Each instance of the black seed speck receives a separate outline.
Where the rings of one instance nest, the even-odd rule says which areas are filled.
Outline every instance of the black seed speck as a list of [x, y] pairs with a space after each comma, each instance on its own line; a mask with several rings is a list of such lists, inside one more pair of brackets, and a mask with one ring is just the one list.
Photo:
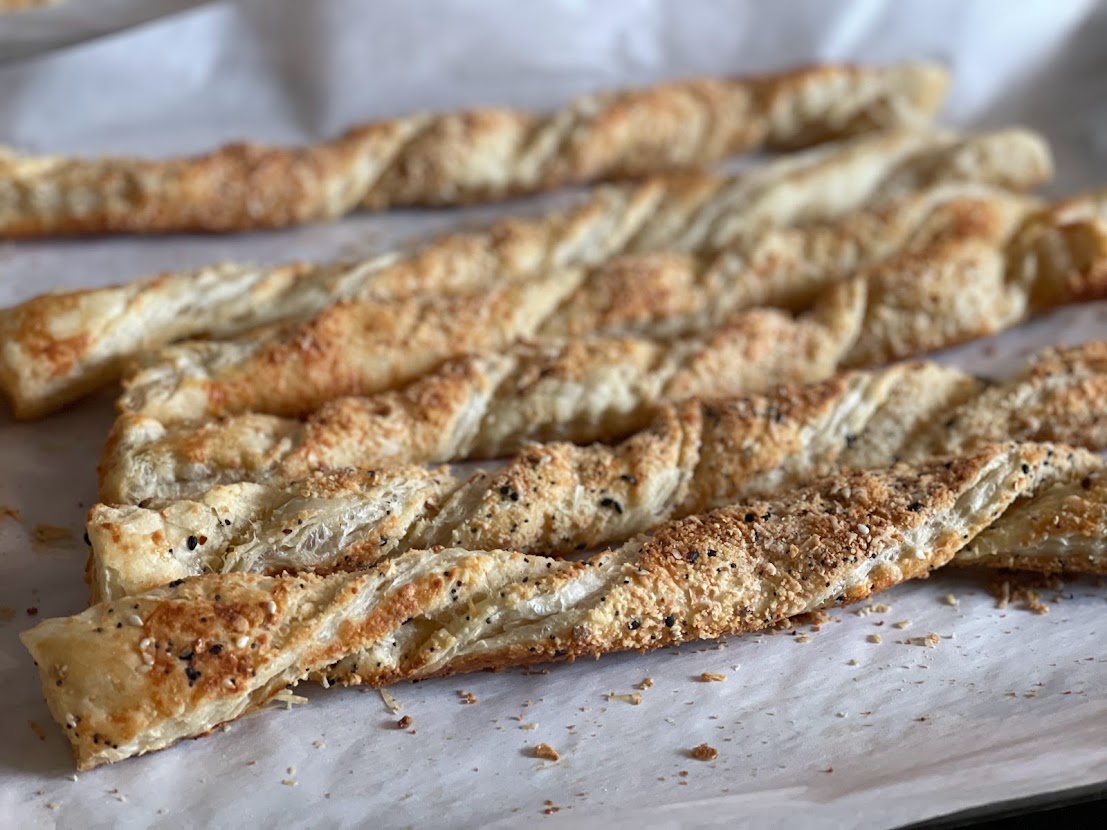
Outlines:
[[599, 504], [603, 507], [614, 509], [619, 514], [623, 514], [623, 507], [619, 502], [609, 497], [604, 497]]
[[690, 563], [694, 563], [698, 560], [699, 556], [699, 551], [695, 550], [691, 550], [686, 556], [686, 561]]
[[675, 624], [675, 617], [672, 613], [665, 618], [664, 623], [667, 627], [672, 628]]
[[632, 630], [637, 630], [640, 626], [640, 621], [635, 619], [636, 620], [632, 620], [628, 623], [628, 627]]
[[195, 550], [199, 543], [197, 537], [193, 535], [190, 535], [187, 540], [187, 546], [190, 551]]
[[195, 682], [200, 677], [202, 673], [194, 668], [188, 665], [185, 670], [186, 675], [189, 680], [189, 685], [192, 686]]

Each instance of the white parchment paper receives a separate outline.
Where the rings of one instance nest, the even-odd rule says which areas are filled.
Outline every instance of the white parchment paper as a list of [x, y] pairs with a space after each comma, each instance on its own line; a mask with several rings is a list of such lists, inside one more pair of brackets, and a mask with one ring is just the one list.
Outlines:
[[[219, 826], [529, 826], [640, 827], [893, 826], [986, 803], [1107, 780], [1107, 655], [1102, 645], [1106, 591], [1090, 580], [1043, 593], [1050, 614], [997, 608], [980, 575], [947, 572], [874, 598], [891, 610], [866, 616], [839, 610], [817, 633], [806, 629], [528, 672], [512, 671], [395, 687], [403, 712], [388, 712], [376, 691], [306, 689], [309, 705], [254, 716], [208, 738], [76, 777], [64, 738], [41, 701], [37, 675], [15, 636], [38, 618], [73, 613], [84, 606], [82, 521], [95, 493], [95, 461], [113, 414], [110, 393], [39, 423], [17, 424], [0, 412], [0, 823], [14, 827]], [[757, 71], [817, 60], [888, 61], [916, 56], [946, 60], [957, 77], [945, 121], [961, 125], [1030, 124], [1052, 138], [1059, 162], [1056, 195], [1107, 184], [1107, 8], [1091, 2], [735, 2], [635, 0], [605, 3], [427, 0], [362, 3], [259, 0], [212, 4], [0, 69], [0, 140], [35, 151], [164, 153], [200, 150], [239, 136], [291, 143], [331, 135], [358, 119], [482, 102], [550, 108], [578, 91], [706, 72]], [[538, 211], [549, 199], [471, 211], [358, 216], [331, 225], [221, 238], [188, 237], [34, 242], [0, 246], [0, 305], [51, 289], [100, 284], [227, 258], [270, 262], [358, 255], [502, 211]], [[977, 371], [1002, 376], [1040, 345], [1107, 336], [1107, 305], [1062, 311], [1002, 336], [942, 356]], [[605, 695], [631, 693], [647, 676], [654, 680], [637, 706]], [[562, 753], [557, 764], [534, 759], [530, 748], [544, 741]], [[705, 741], [720, 752], [713, 762], [694, 761], [687, 751]], [[932, 632], [941, 635], [936, 649], [903, 642]], [[412, 716], [414, 734], [394, 726], [403, 714]], [[725, 674], [726, 682], [700, 682], [704, 671]]]

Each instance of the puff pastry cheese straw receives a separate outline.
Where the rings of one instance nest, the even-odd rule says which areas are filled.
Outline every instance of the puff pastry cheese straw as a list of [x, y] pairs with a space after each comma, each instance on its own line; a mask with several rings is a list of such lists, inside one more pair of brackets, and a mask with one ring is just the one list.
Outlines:
[[[954, 216], [952, 222], [916, 246], [861, 271], [857, 278], [867, 295], [857, 338], [838, 366], [860, 367], [919, 354], [994, 333], [1055, 305], [1102, 297], [1107, 289], [1107, 222], [1100, 218], [1060, 221], [1055, 207], [1032, 212], [1025, 206], [992, 201]], [[381, 329], [360, 328], [357, 314], [339, 308], [323, 319], [272, 340], [243, 340], [230, 344], [197, 343], [170, 347], [157, 361], [128, 380], [121, 404], [122, 411], [147, 415], [164, 424], [198, 422], [215, 415], [246, 411], [298, 416], [344, 395], [360, 395], [385, 389], [368, 352], [351, 353], [352, 336], [337, 321], [348, 322], [368, 338], [379, 336]], [[706, 379], [743, 369], [731, 359], [701, 366]], [[501, 383], [496, 395], [509, 403], [516, 396]], [[421, 370], [429, 359], [425, 349], [418, 352]], [[390, 360], [400, 364], [399, 351], [390, 351]], [[603, 400], [600, 387], [592, 397]]]
[[[758, 257], [748, 250], [771, 226], [833, 218], [870, 204], [875, 207], [906, 199], [909, 203], [884, 219], [889, 238], [895, 238], [897, 224], [911, 223], [911, 199], [918, 189], [977, 183], [1023, 191], [1039, 183], [1051, 173], [1049, 152], [1040, 136], [1017, 129], [961, 138], [935, 133], [892, 133], [810, 151], [741, 175], [661, 177], [639, 185], [602, 188], [576, 206], [536, 219], [499, 221], [483, 231], [445, 235], [410, 255], [388, 254], [357, 262], [316, 265], [294, 264], [265, 268], [231, 263], [105, 288], [47, 294], [0, 312], [0, 386], [19, 418], [45, 414], [116, 378], [129, 358], [141, 351], [197, 335], [232, 337], [278, 320], [310, 318], [336, 302], [369, 298], [398, 299], [420, 293], [453, 294], [486, 290], [563, 269], [595, 266], [618, 254], [667, 250], [689, 254], [726, 249], [731, 255]], [[794, 260], [800, 241], [784, 238], [759, 244], [760, 260], [789, 251]], [[863, 238], [883, 238], [869, 227], [875, 221], [853, 220]]]
[[[817, 311], [797, 316], [771, 308], [740, 312], [704, 336], [670, 341], [638, 337], [596, 338], [550, 347], [516, 343], [502, 355], [466, 358], [400, 392], [347, 400], [304, 425], [313, 437], [297, 432], [297, 421], [266, 416], [238, 416], [213, 423], [169, 430], [149, 416], [121, 415], [109, 438], [101, 462], [101, 486], [108, 501], [137, 501], [170, 488], [180, 469], [187, 468], [183, 478], [191, 482], [220, 473], [265, 476], [269, 466], [280, 463], [285, 470], [318, 468], [354, 452], [364, 460], [427, 460], [436, 455], [471, 455], [478, 446], [486, 456], [500, 454], [527, 436], [566, 437], [581, 440], [623, 434], [644, 423], [655, 400], [758, 389], [787, 378], [798, 382], [828, 377], [854, 344], [865, 307], [865, 285], [854, 280], [831, 289]], [[379, 373], [389, 365], [384, 361], [373, 369]], [[305, 453], [296, 452], [294, 442], [302, 443]]]
[[[102, 500], [133, 503], [152, 496], [175, 496], [231, 481], [297, 478], [318, 470], [413, 461], [440, 461], [499, 456], [516, 450], [527, 440], [569, 439], [577, 442], [616, 438], [646, 421], [656, 401], [757, 391], [784, 380], [821, 380], [840, 368], [863, 367], [912, 356], [996, 332], [1054, 306], [1103, 296], [1107, 288], [1107, 223], [1066, 213], [1076, 201], [1020, 216], [996, 202], [960, 206], [947, 223], [898, 254], [877, 263], [852, 280], [829, 288], [815, 305], [820, 315], [799, 317], [791, 325], [783, 313], [756, 309], [731, 316], [713, 342], [709, 336], [658, 343], [644, 338], [595, 338], [565, 345], [517, 345], [501, 353], [467, 356], [397, 391], [330, 401], [301, 421], [250, 412], [197, 425], [173, 426], [175, 410], [166, 419], [127, 413], [118, 420], [104, 451], [101, 468]], [[794, 373], [796, 367], [772, 355], [817, 355], [799, 363], [806, 376], [773, 374], [773, 365]], [[165, 401], [180, 402], [191, 380], [173, 377]], [[821, 316], [824, 350], [805, 352], [817, 331], [809, 322]], [[678, 373], [680, 355], [698, 356]]]
[[[427, 372], [436, 358], [439, 364], [463, 351], [452, 337], [433, 338], [436, 330], [448, 331], [448, 321], [434, 322], [430, 305], [419, 317], [429, 336], [417, 342], [408, 334], [400, 300], [385, 314], [379, 301], [336, 305], [308, 323], [229, 341], [182, 344], [164, 349], [126, 380], [120, 410], [147, 415], [165, 423], [199, 422], [213, 416], [249, 411], [291, 416], [305, 414], [336, 398], [384, 391]], [[1029, 287], [1025, 280], [1045, 281], [1042, 275], [1030, 274], [1018, 280], [1007, 280], [1008, 267], [1035, 268], [1043, 253], [1011, 241], [1033, 204], [1008, 196], [957, 203], [939, 224], [899, 253], [862, 270], [871, 297], [866, 314], [865, 335], [846, 358], [847, 365], [869, 364], [951, 344], [991, 332], [1026, 316]], [[483, 296], [434, 301], [452, 320], [467, 303], [483, 308], [503, 291], [524, 289], [514, 287]], [[1095, 234], [1080, 243], [1080, 266], [1100, 253]], [[544, 324], [560, 316], [561, 304], [522, 336], [542, 337]], [[1066, 287], [1049, 302], [1071, 301], [1074, 292]], [[502, 339], [496, 326], [484, 330], [488, 338]], [[379, 368], [385, 359], [391, 370], [386, 376]]]
[[[660, 526], [653, 534], [582, 562], [505, 551], [473, 552], [457, 549], [407, 552], [364, 571], [270, 577], [253, 574], [207, 575], [90, 608], [75, 617], [47, 620], [20, 636], [40, 669], [45, 700], [70, 741], [81, 770], [159, 749], [258, 709], [292, 683], [316, 673], [333, 682], [378, 685], [409, 679], [640, 649], [757, 630], [788, 617], [830, 605], [849, 603], [943, 565], [988, 529], [1033, 548], [1042, 543], [1023, 509], [1088, 476], [1103, 465], [1097, 457], [1060, 446], [1015, 444], [983, 448], [976, 453], [911, 467], [837, 475], [771, 500], [753, 501]], [[1082, 490], [1085, 522], [1064, 533], [1068, 544], [1101, 546], [1105, 528], [1094, 520], [1104, 490]]]
[[[931, 363], [901, 364], [877, 371], [845, 373], [819, 384], [778, 387], [758, 396], [695, 399], [662, 407], [648, 427], [616, 445], [531, 444], [497, 470], [460, 478], [443, 469], [392, 465], [367, 471], [341, 470], [296, 481], [247, 482], [218, 486], [185, 499], [152, 500], [141, 507], [98, 504], [89, 511], [87, 530], [91, 546], [89, 572], [94, 598], [115, 598], [156, 588], [170, 581], [204, 573], [351, 570], [410, 549], [441, 546], [563, 554], [617, 544], [660, 523], [740, 501], [780, 493], [840, 469], [878, 469], [900, 460], [918, 464], [931, 456], [970, 452], [985, 444], [1007, 440], [1050, 440], [1097, 450], [1107, 449], [1107, 415], [1100, 403], [1107, 395], [1107, 341], [1094, 341], [1080, 346], [1046, 350], [1009, 381], [990, 385], [951, 367]], [[1024, 557], [1013, 547], [992, 549], [973, 544], [973, 560], [979, 564], [1051, 571], [1107, 572], [1107, 556], [1040, 546]], [[1043, 534], [1055, 527], [1043, 519], [1063, 515], [1065, 496], [1038, 506]], [[1097, 473], [1084, 488], [1107, 486]]]
[[24, 155], [9, 151], [0, 156], [0, 236], [15, 237], [74, 233], [206, 231], [223, 232], [276, 227], [334, 218], [354, 210], [466, 204], [493, 200], [559, 187], [712, 164], [734, 153], [763, 148], [789, 149], [883, 128], [919, 125], [929, 120], [943, 100], [949, 78], [943, 68], [927, 63], [908, 63], [886, 67], [823, 66], [766, 76], [695, 79], [640, 89], [584, 95], [548, 116], [507, 109], [479, 109], [446, 114], [421, 114], [356, 126], [337, 139], [299, 148], [278, 148], [252, 144], [231, 144], [201, 156], [156, 160], [125, 158], [88, 159]]

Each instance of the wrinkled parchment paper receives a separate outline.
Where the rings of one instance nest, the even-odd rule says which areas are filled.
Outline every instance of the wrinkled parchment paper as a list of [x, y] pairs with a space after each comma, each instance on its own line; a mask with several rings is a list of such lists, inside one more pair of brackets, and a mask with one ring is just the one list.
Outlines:
[[[74, 613], [84, 606], [82, 519], [95, 494], [95, 461], [113, 414], [110, 393], [39, 423], [17, 424], [0, 412], [0, 821], [11, 827], [276, 826], [891, 827], [964, 808], [1107, 780], [1107, 653], [1102, 646], [1107, 591], [1092, 580], [1040, 592], [1048, 615], [997, 605], [982, 574], [948, 572], [874, 597], [876, 612], [835, 611], [822, 626], [551, 668], [477, 675], [392, 688], [402, 711], [391, 712], [374, 690], [301, 688], [309, 704], [253, 716], [200, 741], [75, 777], [66, 742], [41, 701], [37, 675], [15, 635], [42, 617]], [[817, 2], [542, 2], [303, 2], [261, 0], [209, 5], [0, 69], [0, 139], [36, 151], [165, 153], [198, 150], [241, 136], [291, 143], [331, 135], [357, 119], [488, 102], [549, 108], [578, 91], [706, 72], [762, 70], [815, 60], [887, 61], [916, 56], [947, 60], [958, 79], [944, 120], [958, 125], [1030, 124], [1054, 141], [1060, 169], [1052, 194], [1107, 184], [1107, 10], [1090, 2]], [[271, 262], [364, 254], [506, 210], [537, 211], [548, 198], [502, 208], [353, 217], [332, 225], [240, 236], [55, 241], [0, 245], [0, 305], [12, 304], [44, 290], [104, 283], [229, 258]], [[942, 356], [977, 371], [1002, 377], [1038, 346], [1107, 336], [1107, 304], [1063, 311], [1007, 334]], [[703, 742], [719, 750], [715, 761], [694, 760], [688, 751]], [[561, 753], [557, 764], [532, 757], [539, 741]], [[639, 692], [640, 705], [606, 695]], [[722, 674], [725, 682], [702, 682], [702, 672]], [[912, 640], [938, 633], [935, 648]]]
[[200, 5], [210, 0], [46, 0], [41, 4], [0, 13], [0, 63], [32, 57], [62, 47], [125, 29], [191, 7]]

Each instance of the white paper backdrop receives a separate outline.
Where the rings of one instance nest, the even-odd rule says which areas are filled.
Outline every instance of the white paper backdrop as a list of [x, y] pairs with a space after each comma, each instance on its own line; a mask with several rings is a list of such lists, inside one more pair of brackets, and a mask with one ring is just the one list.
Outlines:
[[[978, 578], [951, 573], [880, 596], [893, 610], [864, 618], [843, 611], [805, 643], [787, 633], [551, 668], [549, 674], [506, 672], [394, 688], [418, 734], [401, 732], [375, 692], [312, 689], [308, 706], [249, 718], [225, 733], [72, 779], [67, 746], [40, 699], [37, 676], [15, 636], [38, 617], [76, 612], [84, 605], [82, 519], [95, 493], [95, 461], [112, 415], [110, 393], [38, 424], [16, 424], [0, 412], [0, 504], [21, 513], [0, 521], [0, 733], [0, 826], [65, 827], [240, 825], [417, 826], [892, 826], [963, 808], [1107, 779], [1107, 660], [1102, 644], [1105, 591], [1094, 583], [1072, 585], [1047, 617], [996, 607]], [[212, 4], [0, 70], [0, 141], [40, 151], [162, 153], [197, 150], [240, 136], [296, 142], [333, 134], [357, 119], [483, 102], [552, 107], [575, 92], [697, 73], [763, 70], [816, 60], [930, 57], [948, 61], [957, 78], [945, 120], [970, 125], [1029, 124], [1052, 138], [1060, 166], [1054, 194], [1107, 184], [1107, 7], [1090, 2], [788, 2], [620, 0], [616, 3], [425, 0], [384, 2], [251, 0]], [[51, 241], [0, 245], [0, 306], [52, 288], [94, 285], [224, 258], [271, 260], [349, 256], [501, 211], [355, 216], [333, 225], [231, 237]], [[973, 369], [1000, 375], [1038, 345], [1107, 336], [1107, 305], [1065, 311], [992, 341], [946, 355]], [[627, 693], [650, 675], [640, 706], [604, 699], [607, 692]], [[536, 760], [528, 753], [541, 740], [559, 749], [559, 764]], [[720, 750], [715, 762], [693, 761], [686, 752], [703, 741]], [[68, 527], [68, 539], [35, 542], [37, 525]], [[931, 632], [944, 636], [935, 650], [895, 642]], [[723, 672], [727, 682], [699, 683], [703, 671]], [[462, 704], [457, 690], [472, 691], [480, 703]], [[961, 602], [955, 608], [939, 601], [951, 591]], [[508, 209], [538, 210], [541, 199]]]

